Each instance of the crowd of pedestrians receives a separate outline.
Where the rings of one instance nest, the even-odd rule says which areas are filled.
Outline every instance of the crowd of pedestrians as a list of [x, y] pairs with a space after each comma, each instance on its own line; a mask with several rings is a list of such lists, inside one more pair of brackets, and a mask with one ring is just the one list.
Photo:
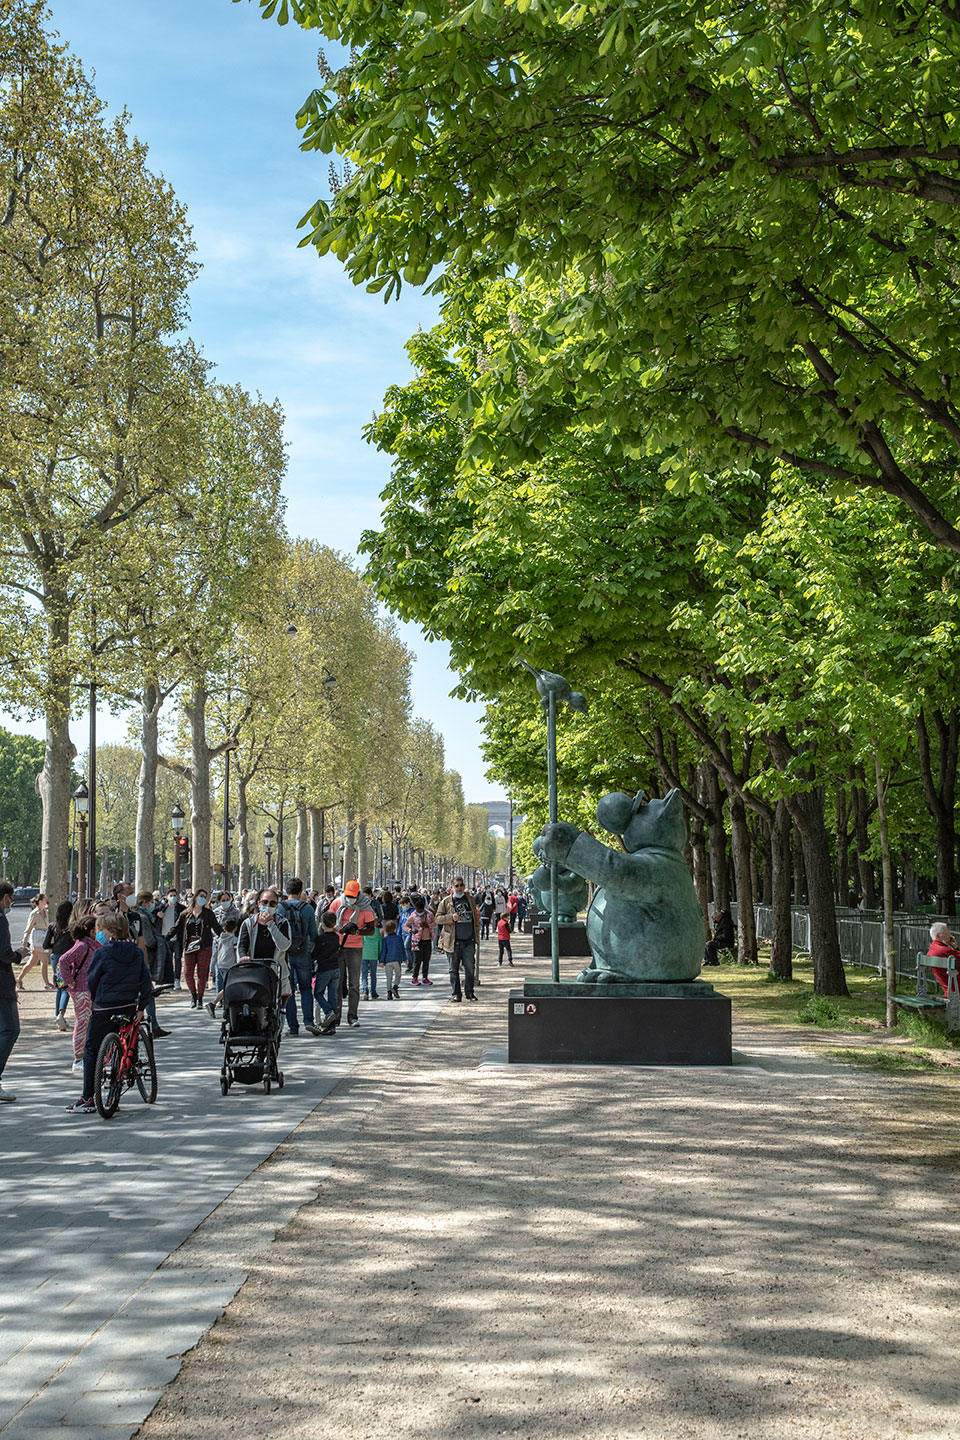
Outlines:
[[510, 935], [527, 915], [527, 898], [515, 889], [472, 887], [458, 876], [450, 888], [381, 889], [349, 880], [340, 891], [328, 884], [322, 893], [309, 890], [294, 876], [279, 890], [273, 887], [234, 894], [199, 888], [195, 891], [135, 892], [123, 881], [105, 898], [61, 902], [51, 916], [47, 896], [36, 897], [18, 950], [11, 942], [8, 919], [14, 887], [0, 882], [0, 1101], [16, 1098], [2, 1086], [3, 1070], [19, 1035], [18, 993], [27, 989], [26, 978], [39, 967], [41, 986], [52, 993], [54, 1025], [66, 1032], [68, 1009], [73, 1008], [72, 1070], [84, 1074], [82, 1096], [68, 1108], [75, 1113], [90, 1113], [93, 1067], [105, 1017], [119, 1009], [144, 1012], [155, 1040], [169, 1034], [159, 1023], [154, 988], [161, 985], [190, 992], [190, 1008], [216, 1018], [230, 969], [248, 959], [279, 961], [287, 1035], [334, 1038], [342, 1024], [359, 1027], [361, 1002], [401, 1000], [401, 984], [432, 987], [431, 966], [444, 961], [454, 1003], [477, 1001], [480, 940], [497, 936], [499, 964], [513, 965]]

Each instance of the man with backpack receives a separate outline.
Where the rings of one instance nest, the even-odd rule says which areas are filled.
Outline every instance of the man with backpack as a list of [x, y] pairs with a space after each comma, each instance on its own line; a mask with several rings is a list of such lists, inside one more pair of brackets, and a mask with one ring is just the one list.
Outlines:
[[310, 1034], [319, 1035], [321, 1030], [314, 1023], [313, 969], [313, 950], [318, 938], [317, 920], [313, 907], [303, 899], [303, 881], [293, 876], [285, 884], [286, 897], [281, 908], [281, 915], [286, 919], [290, 936], [290, 946], [286, 955], [290, 974], [291, 994], [286, 1003], [286, 1016], [289, 1035], [299, 1035], [296, 992], [300, 992], [304, 1027]]

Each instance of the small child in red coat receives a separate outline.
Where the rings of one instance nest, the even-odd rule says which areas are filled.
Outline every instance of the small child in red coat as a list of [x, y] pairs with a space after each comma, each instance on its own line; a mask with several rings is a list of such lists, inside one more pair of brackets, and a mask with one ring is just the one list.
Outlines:
[[497, 926], [498, 952], [498, 964], [502, 966], [504, 953], [508, 956], [508, 964], [513, 967], [509, 920], [505, 912], [498, 921]]

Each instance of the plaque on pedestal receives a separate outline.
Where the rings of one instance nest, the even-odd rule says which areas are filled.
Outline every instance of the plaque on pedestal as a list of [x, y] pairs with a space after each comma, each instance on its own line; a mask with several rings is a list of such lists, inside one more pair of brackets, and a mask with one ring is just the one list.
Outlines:
[[[586, 926], [580, 922], [559, 924], [559, 956], [590, 958], [592, 954], [591, 948], [586, 936]], [[533, 928], [533, 955], [539, 957], [551, 957], [551, 934], [549, 921], [545, 922], [540, 921]]]
[[722, 1066], [732, 1064], [731, 1001], [704, 982], [591, 985], [527, 981], [523, 989], [510, 991], [508, 1005], [508, 1059], [511, 1064], [662, 1065]]

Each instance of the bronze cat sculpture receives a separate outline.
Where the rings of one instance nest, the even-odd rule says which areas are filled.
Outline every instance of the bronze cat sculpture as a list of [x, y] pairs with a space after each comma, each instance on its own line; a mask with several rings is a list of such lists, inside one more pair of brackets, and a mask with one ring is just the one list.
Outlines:
[[692, 879], [682, 853], [686, 832], [680, 794], [674, 789], [665, 798], [646, 801], [642, 791], [633, 797], [621, 791], [605, 796], [597, 806], [597, 821], [601, 828], [622, 837], [623, 853], [612, 849], [570, 823], [547, 824], [535, 844], [535, 851], [547, 862], [554, 860], [598, 886], [586, 919], [586, 932], [594, 960], [577, 978], [583, 984], [692, 981], [700, 973], [704, 940], [704, 927]]

